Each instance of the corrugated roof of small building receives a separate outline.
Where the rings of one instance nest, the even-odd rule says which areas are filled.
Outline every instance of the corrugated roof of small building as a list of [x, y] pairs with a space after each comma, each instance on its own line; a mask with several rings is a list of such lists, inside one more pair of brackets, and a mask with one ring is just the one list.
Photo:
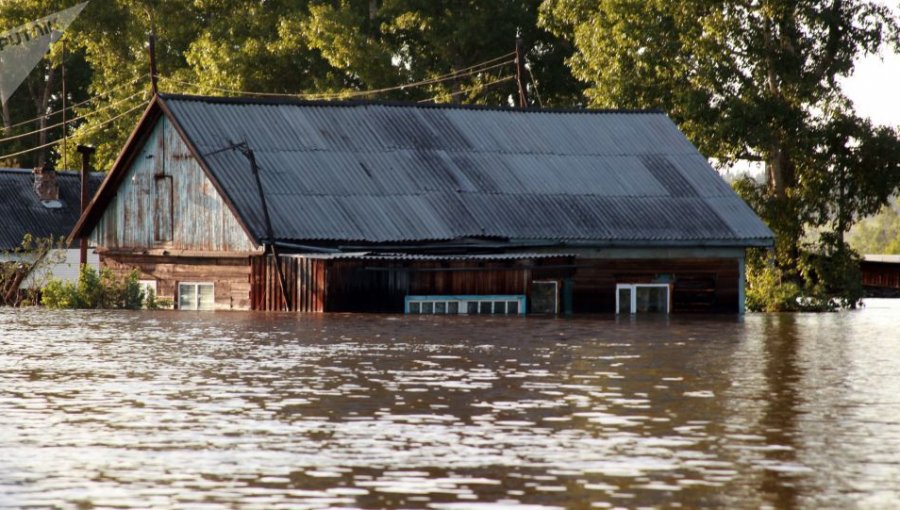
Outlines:
[[[34, 177], [31, 169], [0, 169], [0, 246], [0, 250], [11, 250], [19, 246], [25, 235], [30, 233], [36, 238], [45, 238], [51, 236], [58, 238], [68, 236], [80, 216], [80, 173], [68, 171], [57, 172], [57, 181], [59, 185], [59, 194], [60, 208], [48, 208], [43, 205], [33, 187]], [[91, 173], [90, 190], [91, 197], [99, 186], [103, 178], [103, 174]]]

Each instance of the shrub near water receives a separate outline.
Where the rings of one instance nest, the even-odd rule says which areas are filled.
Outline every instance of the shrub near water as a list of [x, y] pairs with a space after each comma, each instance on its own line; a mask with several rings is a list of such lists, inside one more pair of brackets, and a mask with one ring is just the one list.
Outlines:
[[138, 281], [139, 274], [134, 270], [123, 280], [117, 280], [111, 270], [103, 269], [98, 273], [95, 269], [87, 265], [81, 266], [77, 284], [53, 279], [43, 288], [41, 302], [47, 308], [58, 309], [140, 309], [144, 303], [144, 293]]

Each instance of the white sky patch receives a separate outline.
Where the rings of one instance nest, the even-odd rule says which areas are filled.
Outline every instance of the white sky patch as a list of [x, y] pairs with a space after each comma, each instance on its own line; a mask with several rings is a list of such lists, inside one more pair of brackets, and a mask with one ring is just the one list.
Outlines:
[[[875, 123], [900, 128], [900, 54], [895, 49], [888, 47], [883, 49], [880, 55], [871, 55], [857, 59], [853, 75], [839, 81], [845, 93], [853, 102], [858, 115], [869, 118]], [[900, 3], [896, 0], [883, 0], [879, 3], [892, 7], [894, 15], [900, 17]]]
[[900, 128], [900, 54], [893, 52], [883, 52], [883, 55], [872, 55], [857, 61], [854, 74], [840, 81], [846, 95], [852, 100], [858, 115], [870, 118], [874, 123]]

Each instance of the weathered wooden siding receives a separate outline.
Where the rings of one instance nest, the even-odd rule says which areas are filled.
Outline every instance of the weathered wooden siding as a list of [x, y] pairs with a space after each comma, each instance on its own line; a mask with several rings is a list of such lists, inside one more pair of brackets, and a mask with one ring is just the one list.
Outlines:
[[250, 257], [183, 257], [116, 254], [112, 255], [101, 254], [101, 265], [114, 271], [122, 279], [134, 269], [139, 271], [141, 279], [157, 281], [157, 296], [177, 302], [177, 283], [214, 283], [215, 310], [250, 310]]
[[735, 259], [578, 259], [576, 263], [578, 268], [573, 279], [573, 311], [577, 313], [615, 313], [615, 288], [617, 283], [651, 283], [664, 277], [673, 281], [673, 313], [690, 312], [737, 313], [739, 297], [738, 287], [739, 277], [739, 262]]
[[299, 258], [298, 274], [298, 310], [310, 312], [375, 312], [402, 313], [405, 295], [477, 295], [522, 294], [530, 296], [531, 281], [536, 277], [561, 279], [570, 273], [571, 257], [561, 257], [528, 261], [391, 261], [347, 259], [330, 260]]
[[190, 152], [179, 134], [166, 118], [162, 117], [154, 128], [147, 142], [140, 151], [113, 199], [92, 233], [92, 241], [103, 249], [158, 249], [227, 252], [244, 252], [256, 250], [256, 246], [249, 238]]
[[900, 289], [900, 263], [871, 261], [865, 260], [860, 263], [861, 272], [862, 272], [863, 285], [869, 287], [887, 289]]
[[[266, 255], [250, 257], [250, 301], [252, 310], [275, 311], [298, 311], [298, 286], [300, 278], [298, 276], [298, 259], [293, 257], [279, 257], [281, 268], [285, 280], [287, 300], [282, 290], [274, 255]], [[315, 310], [301, 310], [305, 311], [317, 311]]]

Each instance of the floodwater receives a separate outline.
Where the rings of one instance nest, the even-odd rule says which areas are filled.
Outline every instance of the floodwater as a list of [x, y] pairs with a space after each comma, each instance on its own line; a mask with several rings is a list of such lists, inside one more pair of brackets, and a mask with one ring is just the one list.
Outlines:
[[43, 310], [0, 310], [0, 508], [227, 508], [231, 509], [332, 508], [536, 509], [557, 508], [900, 508], [900, 301], [870, 300], [864, 310], [822, 315], [749, 315], [744, 318], [521, 318], [334, 315], [311, 316], [173, 312], [55, 312]]

